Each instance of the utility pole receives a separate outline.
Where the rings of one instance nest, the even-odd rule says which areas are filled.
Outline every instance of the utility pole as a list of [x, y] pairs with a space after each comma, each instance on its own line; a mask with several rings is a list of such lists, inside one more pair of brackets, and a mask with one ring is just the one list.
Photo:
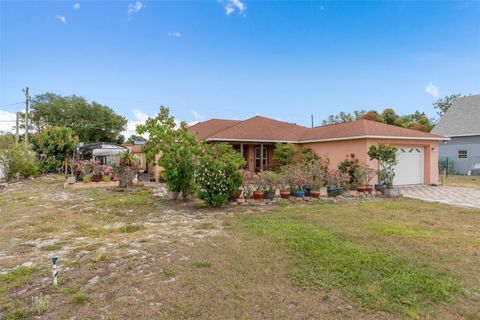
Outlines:
[[25, 94], [25, 148], [29, 147], [28, 146], [29, 141], [28, 138], [29, 120], [29, 103], [30, 99], [29, 92], [29, 87], [25, 87], [25, 89], [23, 90]]
[[19, 141], [19, 112], [17, 112], [16, 115], [16, 132], [15, 139], [17, 145]]
[[313, 129], [314, 125], [314, 118], [312, 113], [311, 118], [311, 126]]

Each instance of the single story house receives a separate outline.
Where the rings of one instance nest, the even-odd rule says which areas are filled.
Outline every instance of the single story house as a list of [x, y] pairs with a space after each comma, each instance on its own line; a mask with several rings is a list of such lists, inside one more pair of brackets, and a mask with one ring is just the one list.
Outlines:
[[323, 158], [328, 158], [330, 162], [330, 169], [335, 168], [352, 152], [360, 162], [376, 169], [379, 167], [377, 161], [370, 161], [367, 153], [371, 145], [382, 144], [388, 144], [398, 147], [398, 163], [396, 167], [395, 185], [426, 184], [438, 184], [438, 146], [440, 142], [448, 138], [438, 135], [399, 127], [366, 120], [361, 120], [309, 128], [260, 116], [256, 116], [246, 120], [233, 120], [213, 119], [195, 124], [188, 129], [200, 139], [204, 139], [207, 143], [224, 142], [231, 144], [238, 152], [242, 153], [247, 162], [247, 169], [251, 171], [259, 171], [275, 166], [272, 155], [276, 143], [292, 143], [300, 147], [309, 147], [317, 154]]
[[439, 156], [443, 169], [448, 169], [449, 172], [454, 172], [464, 174], [480, 175], [480, 94], [457, 99], [437, 124], [431, 132], [435, 134], [451, 138], [439, 146]]

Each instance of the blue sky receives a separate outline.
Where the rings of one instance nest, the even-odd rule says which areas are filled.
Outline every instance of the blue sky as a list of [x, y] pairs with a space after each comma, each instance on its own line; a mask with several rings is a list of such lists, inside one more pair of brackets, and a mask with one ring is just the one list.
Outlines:
[[329, 114], [360, 109], [392, 107], [400, 113], [409, 113], [419, 109], [434, 117], [435, 112], [431, 104], [437, 98], [451, 93], [480, 94], [480, 2], [450, 1], [268, 1], [224, 0], [213, 1], [0, 1], [0, 64], [0, 120], [11, 119], [13, 112], [21, 109], [21, 105], [3, 106], [23, 100], [22, 87], [29, 85], [32, 95], [48, 91], [64, 95], [76, 94], [107, 105], [130, 120], [130, 129], [148, 115], [155, 115], [160, 105], [169, 106], [177, 118], [191, 122], [212, 118], [228, 118], [243, 119], [259, 114], [309, 126], [311, 113], [317, 124]]

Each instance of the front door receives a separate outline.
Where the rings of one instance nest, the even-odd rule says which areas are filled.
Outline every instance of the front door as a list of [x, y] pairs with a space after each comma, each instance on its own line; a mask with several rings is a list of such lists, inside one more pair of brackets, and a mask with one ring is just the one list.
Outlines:
[[261, 148], [259, 147], [255, 147], [255, 170], [257, 171], [261, 170], [261, 164], [263, 161], [263, 168], [266, 168], [268, 165], [268, 149], [267, 147], [263, 147], [263, 159], [261, 153]]

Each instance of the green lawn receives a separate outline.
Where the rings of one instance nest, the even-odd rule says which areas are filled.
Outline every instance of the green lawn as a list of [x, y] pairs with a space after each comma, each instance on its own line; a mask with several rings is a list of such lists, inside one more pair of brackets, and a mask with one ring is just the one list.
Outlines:
[[[281, 206], [231, 207], [210, 210], [196, 200], [171, 202], [154, 196], [151, 189], [143, 188], [129, 192], [102, 190], [63, 190], [61, 176], [49, 176], [15, 186], [0, 194], [0, 273], [0, 319], [64, 319], [75, 315], [80, 319], [100, 318], [113, 319], [307, 319], [315, 318], [330, 319], [480, 319], [480, 211], [406, 199], [333, 204], [322, 202], [303, 204], [283, 202]], [[59, 254], [59, 287], [53, 288], [48, 279], [50, 272], [49, 258]], [[34, 263], [20, 267], [25, 261]]]

